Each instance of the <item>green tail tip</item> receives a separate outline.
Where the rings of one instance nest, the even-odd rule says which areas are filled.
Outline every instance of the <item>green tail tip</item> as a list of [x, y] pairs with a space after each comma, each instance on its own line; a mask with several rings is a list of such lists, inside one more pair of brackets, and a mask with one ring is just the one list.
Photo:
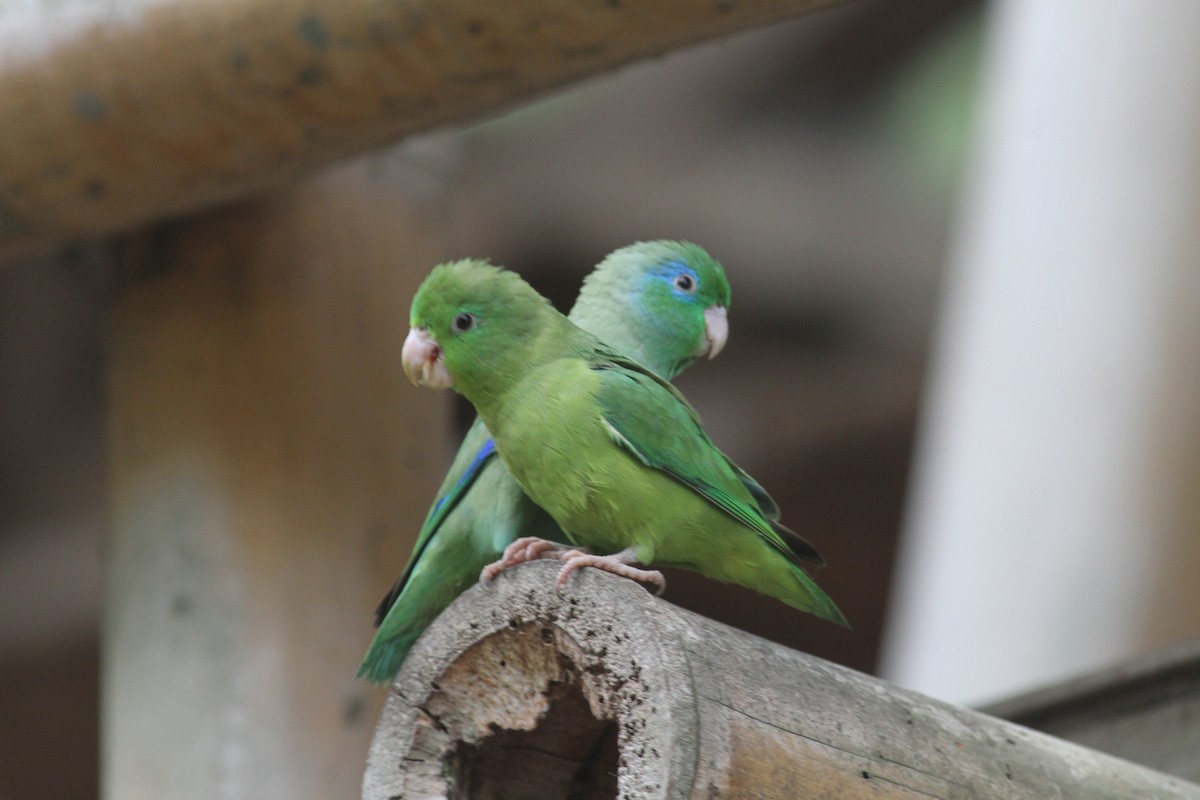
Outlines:
[[373, 642], [357, 672], [356, 677], [378, 685], [388, 684], [392, 682], [399, 671], [410, 649], [411, 644], [395, 640], [390, 640], [383, 642]]

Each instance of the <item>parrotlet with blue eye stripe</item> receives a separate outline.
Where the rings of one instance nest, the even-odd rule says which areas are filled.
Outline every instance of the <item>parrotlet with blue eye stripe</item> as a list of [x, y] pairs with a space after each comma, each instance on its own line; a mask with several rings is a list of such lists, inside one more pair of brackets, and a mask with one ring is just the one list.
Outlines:
[[[563, 538], [518, 537], [480, 576], [487, 580], [509, 567], [538, 557], [561, 561], [556, 584], [563, 591], [573, 573], [586, 566], [663, 587], [663, 575], [650, 567], [662, 565], [692, 570], [715, 580], [741, 585], [833, 622], [846, 623], [832, 599], [810, 578], [802, 562], [819, 558], [808, 543], [779, 523], [777, 509], [754, 482], [713, 444], [687, 400], [659, 374], [618, 351], [558, 312], [517, 274], [479, 261], [463, 260], [435, 266], [414, 296], [402, 359], [406, 374], [420, 387], [455, 390], [470, 401], [494, 437], [497, 455], [519, 485], [562, 528]], [[673, 278], [682, 292], [690, 275]]]
[[[568, 540], [556, 523], [526, 496], [495, 453], [495, 445], [486, 427], [477, 418], [466, 436], [420, 530], [408, 566], [375, 612], [379, 629], [357, 674], [375, 683], [392, 680], [416, 640], [431, 622], [520, 536], [563, 542]], [[609, 254], [585, 280], [569, 319], [664, 378], [671, 379], [700, 357], [714, 358], [727, 342], [730, 289], [722, 267], [702, 248], [689, 242], [655, 241], [632, 244]], [[766, 514], [778, 517], [778, 510], [759, 486], [745, 476], [746, 485]]]

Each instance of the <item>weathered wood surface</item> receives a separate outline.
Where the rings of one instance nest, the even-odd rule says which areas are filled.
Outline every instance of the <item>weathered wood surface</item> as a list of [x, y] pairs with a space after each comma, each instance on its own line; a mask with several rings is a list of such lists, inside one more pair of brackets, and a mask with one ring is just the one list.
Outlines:
[[359, 787], [379, 695], [353, 677], [369, 638], [369, 612], [402, 563], [441, 469], [448, 411], [407, 383], [399, 366], [408, 303], [424, 269], [441, 258], [439, 190], [429, 186], [425, 167], [393, 153], [351, 163], [299, 185], [223, 211], [139, 233], [117, 247], [107, 343], [111, 531], [106, 544], [102, 700], [102, 795], [111, 800], [322, 800], [353, 796]]
[[987, 713], [1196, 782], [1200, 782], [1200, 640], [1162, 650], [1107, 670], [1002, 702], [982, 709]]
[[470, 0], [410, 0], [400, 3], [293, 0], [210, 0], [28, 3], [0, 0], [0, 235], [0, 249], [32, 239], [104, 232], [237, 196], [266, 183], [436, 125], [479, 116], [546, 89], [690, 43], [830, 5], [837, 0], [659, 0], [622, 3], [618, 0], [522, 0], [495, 4]]
[[490, 587], [475, 587], [460, 598], [417, 645], [388, 697], [375, 737], [362, 791], [366, 800], [461, 797], [482, 798], [779, 798], [1074, 798], [1100, 799], [1200, 798], [1200, 787], [994, 718], [945, 704], [766, 641], [671, 606], [630, 582], [585, 569], [559, 597], [551, 587], [556, 565], [544, 563], [515, 568]]

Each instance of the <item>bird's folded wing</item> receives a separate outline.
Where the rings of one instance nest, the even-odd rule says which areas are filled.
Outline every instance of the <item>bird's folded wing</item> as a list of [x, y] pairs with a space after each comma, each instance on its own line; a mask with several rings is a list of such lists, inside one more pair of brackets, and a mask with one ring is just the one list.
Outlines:
[[[718, 508], [760, 535], [775, 548], [792, 559], [805, 557], [788, 544], [760, 507], [753, 491], [744, 480], [749, 478], [714, 445], [700, 425], [696, 413], [675, 390], [653, 374], [619, 365], [597, 366], [602, 383], [597, 396], [605, 423], [613, 440], [645, 465], [659, 470], [692, 489]], [[763, 495], [767, 495], [752, 478], [748, 480]], [[812, 546], [797, 537], [810, 551]], [[768, 497], [770, 508], [778, 509]]]

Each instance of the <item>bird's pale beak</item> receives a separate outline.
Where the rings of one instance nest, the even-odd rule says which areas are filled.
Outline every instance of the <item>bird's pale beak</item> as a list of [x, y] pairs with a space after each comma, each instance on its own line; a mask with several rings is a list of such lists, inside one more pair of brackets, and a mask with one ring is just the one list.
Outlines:
[[705, 337], [707, 344], [707, 355], [710, 360], [716, 357], [724, 347], [728, 337], [728, 324], [727, 311], [724, 306], [715, 305], [707, 308], [704, 313], [705, 327]]
[[413, 327], [409, 331], [402, 349], [402, 361], [404, 372], [416, 386], [434, 389], [445, 389], [453, 386], [453, 379], [445, 366], [443, 349], [425, 328]]

